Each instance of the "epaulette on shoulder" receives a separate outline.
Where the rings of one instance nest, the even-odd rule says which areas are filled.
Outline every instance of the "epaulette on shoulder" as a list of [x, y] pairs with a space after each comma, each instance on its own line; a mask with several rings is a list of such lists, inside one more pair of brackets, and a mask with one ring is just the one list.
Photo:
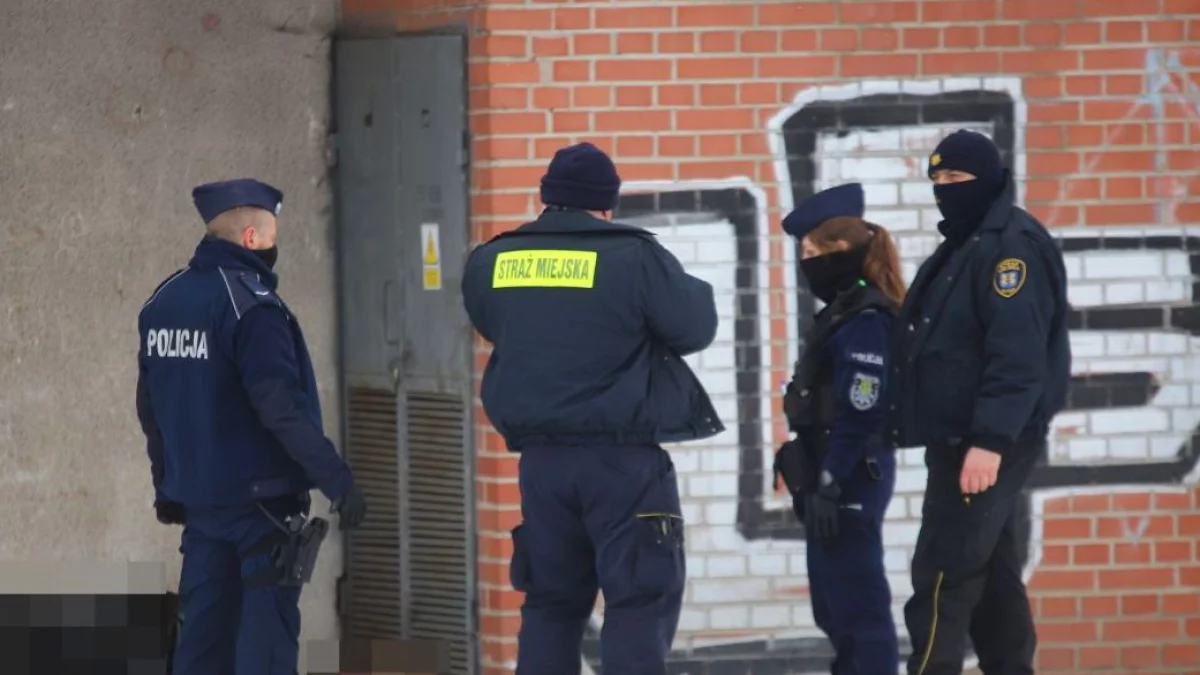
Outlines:
[[275, 293], [271, 290], [252, 272], [239, 272], [218, 268], [223, 281], [229, 293], [238, 320], [256, 305], [265, 304], [283, 307], [282, 302]]
[[157, 285], [151, 295], [141, 307], [144, 309], [154, 302], [165, 288], [172, 282], [187, 272], [190, 268], [186, 266], [177, 270]]

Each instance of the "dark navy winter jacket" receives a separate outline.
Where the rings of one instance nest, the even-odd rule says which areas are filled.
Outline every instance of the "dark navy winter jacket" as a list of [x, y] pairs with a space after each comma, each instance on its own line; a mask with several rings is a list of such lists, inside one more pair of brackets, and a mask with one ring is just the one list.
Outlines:
[[715, 338], [718, 321], [711, 285], [686, 273], [677, 259], [646, 230], [604, 221], [583, 212], [547, 212], [536, 220], [477, 247], [468, 258], [462, 286], [463, 301], [473, 325], [494, 347], [482, 381], [482, 401], [488, 417], [513, 450], [539, 445], [594, 445], [661, 443], [710, 437], [724, 430], [706, 391], [681, 357], [705, 349]]
[[141, 345], [138, 353], [137, 412], [147, 443], [157, 500], [175, 501], [191, 509], [244, 505], [254, 501], [306, 492], [316, 485], [331, 500], [346, 494], [353, 481], [349, 468], [323, 433], [316, 381], [308, 351], [296, 318], [276, 293], [277, 277], [254, 254], [230, 242], [205, 237], [197, 247], [189, 265], [162, 282], [142, 308], [138, 322]]
[[896, 322], [890, 409], [892, 440], [900, 447], [967, 444], [1002, 453], [1017, 445], [1045, 440], [1051, 420], [1065, 405], [1071, 373], [1066, 272], [1060, 247], [1037, 220], [1015, 205], [1012, 177], [976, 231], [958, 245], [948, 238], [920, 268]]

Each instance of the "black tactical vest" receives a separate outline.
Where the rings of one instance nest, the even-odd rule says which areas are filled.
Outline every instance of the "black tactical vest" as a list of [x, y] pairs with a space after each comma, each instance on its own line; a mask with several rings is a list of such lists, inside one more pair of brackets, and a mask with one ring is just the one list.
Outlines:
[[805, 351], [801, 359], [796, 362], [792, 379], [785, 392], [783, 403], [790, 430], [796, 433], [813, 466], [821, 466], [827, 448], [828, 436], [834, 415], [833, 362], [825, 357], [825, 345], [842, 325], [864, 311], [883, 311], [896, 315], [896, 307], [880, 290], [872, 286], [855, 286], [840, 294], [815, 317], [815, 321], [806, 333]]

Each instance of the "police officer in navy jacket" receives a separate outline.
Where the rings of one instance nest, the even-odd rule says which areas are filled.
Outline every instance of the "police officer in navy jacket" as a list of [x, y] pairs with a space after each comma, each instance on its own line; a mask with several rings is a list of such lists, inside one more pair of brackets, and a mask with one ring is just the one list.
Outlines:
[[795, 513], [804, 522], [809, 586], [815, 623], [831, 640], [836, 655], [830, 672], [852, 674], [897, 673], [899, 663], [896, 629], [892, 615], [892, 597], [884, 562], [883, 523], [895, 487], [896, 469], [894, 450], [884, 435], [888, 367], [894, 318], [905, 293], [898, 253], [888, 231], [863, 219], [864, 195], [861, 184], [849, 183], [820, 192], [799, 203], [783, 222], [783, 230], [801, 242], [800, 268], [811, 292], [825, 304], [808, 329], [804, 351], [784, 396], [784, 410], [795, 436], [777, 453], [776, 466], [792, 494]]
[[513, 530], [512, 585], [525, 593], [519, 642], [517, 675], [572, 675], [581, 672], [580, 644], [600, 588], [605, 606], [600, 650], [605, 671], [625, 675], [662, 675], [679, 618], [685, 580], [683, 525], [674, 466], [660, 443], [706, 438], [724, 430], [708, 395], [681, 357], [705, 349], [714, 339], [718, 321], [711, 285], [686, 273], [677, 259], [645, 230], [611, 222], [621, 181], [609, 156], [586, 142], [557, 151], [540, 186], [546, 209], [538, 219], [477, 247], [469, 257], [461, 289], [472, 324], [494, 347], [483, 377], [482, 401], [489, 419], [513, 451], [518, 453], [523, 523]]
[[257, 180], [242, 179], [198, 186], [193, 192], [194, 204], [209, 228], [189, 263], [157, 287], [139, 314], [137, 414], [147, 440], [158, 520], [165, 524], [183, 524], [183, 565], [179, 588], [184, 620], [174, 660], [174, 675], [295, 675], [300, 627], [299, 586], [280, 586], [272, 555], [283, 528], [308, 512], [310, 490], [317, 487], [334, 503], [344, 529], [358, 526], [367, 506], [349, 468], [323, 432], [315, 375], [298, 321], [276, 292], [277, 221], [283, 193]]
[[921, 528], [912, 565], [914, 594], [904, 610], [914, 650], [907, 669], [913, 675], [961, 674], [968, 634], [987, 675], [1032, 673], [1036, 639], [1018, 553], [1017, 500], [1036, 462], [1045, 454], [1050, 422], [1065, 404], [1071, 366], [1068, 326], [1067, 278], [1060, 248], [1038, 221], [1014, 204], [1015, 186], [995, 144], [983, 134], [961, 130], [944, 138], [929, 158], [927, 169], [943, 219], [938, 227], [946, 239], [918, 271], [900, 313], [893, 365], [892, 438], [901, 447], [925, 446], [928, 475]]

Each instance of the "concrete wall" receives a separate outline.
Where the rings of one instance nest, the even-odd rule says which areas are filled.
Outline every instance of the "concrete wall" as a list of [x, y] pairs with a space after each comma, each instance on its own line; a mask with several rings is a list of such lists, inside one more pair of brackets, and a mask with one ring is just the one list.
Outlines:
[[[1200, 663], [1200, 492], [1196, 487], [1196, 449], [1200, 427], [1200, 321], [1196, 320], [1200, 213], [1200, 50], [1200, 7], [1195, 0], [974, 0], [651, 2], [480, 0], [343, 0], [346, 20], [411, 29], [456, 22], [471, 27], [472, 225], [482, 239], [536, 214], [536, 183], [554, 149], [585, 138], [611, 150], [626, 181], [625, 215], [637, 210], [694, 273], [713, 280], [725, 313], [717, 343], [692, 360], [721, 407], [729, 432], [711, 441], [674, 448], [688, 528], [689, 588], [675, 656], [680, 672], [744, 672], [823, 672], [825, 658], [807, 599], [803, 543], [765, 526], [769, 512], [785, 508], [761, 470], [784, 433], [776, 392], [789, 371], [807, 296], [796, 280], [793, 246], [778, 234], [777, 219], [800, 196], [840, 180], [866, 183], [869, 216], [896, 232], [909, 273], [933, 249], [937, 214], [921, 168], [938, 136], [959, 127], [979, 128], [1003, 143], [1019, 178], [1022, 203], [1061, 233], [1068, 252], [1076, 374], [1070, 407], [1055, 422], [1051, 460], [1026, 495], [1030, 585], [1041, 638], [1039, 672], [1195, 672]], [[479, 433], [480, 610], [486, 674], [511, 673], [521, 598], [507, 584], [508, 531], [519, 519], [514, 459], [485, 426]], [[908, 449], [887, 526], [888, 556], [897, 608], [910, 592], [907, 572], [925, 480], [919, 449]], [[838, 109], [842, 123], [863, 123], [843, 137], [819, 122]], [[923, 104], [905, 109], [886, 97], [901, 92], [924, 95]]]
[[[286, 194], [281, 220], [281, 292], [299, 314], [312, 349], [330, 430], [337, 430], [335, 315], [330, 197], [324, 154], [329, 104], [329, 34], [336, 19], [336, 1], [114, 0], [81, 3], [67, 0], [5, 0], [0, 5], [0, 477], [0, 559], [167, 560], [172, 588], [178, 573], [178, 529], [159, 526], [153, 515], [149, 468], [133, 409], [137, 311], [157, 283], [186, 262], [203, 228], [190, 203], [190, 189], [200, 182], [247, 175], [278, 185]], [[327, 543], [314, 583], [305, 591], [304, 620], [308, 637], [334, 638], [333, 581], [341, 569], [339, 537]]]

